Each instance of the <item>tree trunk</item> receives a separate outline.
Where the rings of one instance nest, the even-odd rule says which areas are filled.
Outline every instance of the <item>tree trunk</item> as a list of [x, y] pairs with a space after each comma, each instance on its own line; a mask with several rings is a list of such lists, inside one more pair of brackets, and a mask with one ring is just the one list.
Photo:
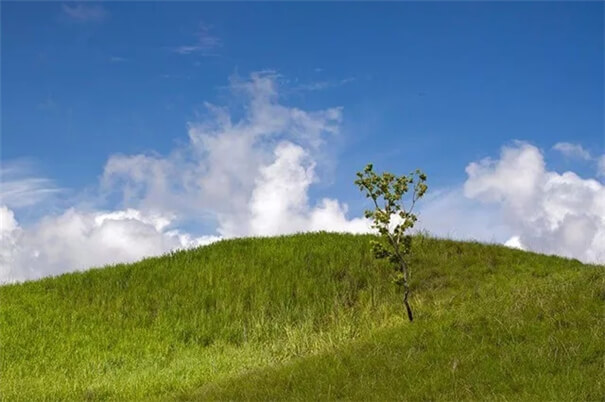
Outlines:
[[408, 280], [409, 280], [407, 265], [403, 261], [401, 266], [403, 271], [404, 277], [404, 296], [403, 301], [406, 308], [408, 317], [410, 322], [414, 321], [413, 320], [413, 314], [410, 306], [408, 302], [408, 298], [410, 290], [409, 288], [409, 284]]
[[406, 308], [408, 317], [410, 322], [414, 321], [413, 320], [413, 314], [410, 306], [408, 302], [408, 292], [409, 294], [409, 290], [406, 285], [406, 289], [404, 293], [404, 304]]

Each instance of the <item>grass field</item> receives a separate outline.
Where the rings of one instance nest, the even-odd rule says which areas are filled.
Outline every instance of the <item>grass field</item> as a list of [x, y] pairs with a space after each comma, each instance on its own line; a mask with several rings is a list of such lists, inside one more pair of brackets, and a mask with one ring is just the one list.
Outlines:
[[443, 400], [605, 400], [605, 267], [585, 265], [573, 260], [529, 253], [498, 246], [416, 237], [412, 265], [414, 323], [407, 322], [398, 290], [390, 282], [390, 268], [370, 256], [369, 237], [320, 233], [273, 238], [232, 240], [127, 265], [120, 265], [21, 284], [0, 286], [0, 394], [3, 400], [264, 400], [268, 399]]

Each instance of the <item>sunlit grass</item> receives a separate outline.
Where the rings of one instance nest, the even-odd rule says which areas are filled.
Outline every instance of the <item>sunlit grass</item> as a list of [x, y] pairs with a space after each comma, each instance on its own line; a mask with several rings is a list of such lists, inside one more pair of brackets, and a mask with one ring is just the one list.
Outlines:
[[274, 238], [231, 240], [130, 265], [123, 265], [0, 288], [0, 391], [3, 400], [20, 400], [277, 399], [495, 399], [602, 400], [605, 394], [605, 267], [581, 265], [576, 261], [474, 243], [464, 243], [420, 237], [415, 240], [412, 305], [417, 317], [413, 324], [406, 322], [399, 292], [390, 282], [390, 268], [372, 258], [368, 243], [370, 237], [321, 233]]

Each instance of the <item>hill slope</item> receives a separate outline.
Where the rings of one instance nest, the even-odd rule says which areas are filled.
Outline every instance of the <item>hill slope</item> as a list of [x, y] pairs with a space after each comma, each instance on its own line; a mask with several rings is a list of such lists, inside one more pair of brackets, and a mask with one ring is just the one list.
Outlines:
[[605, 392], [605, 269], [570, 260], [475, 243], [464, 243], [420, 237], [415, 239], [412, 304], [417, 318], [412, 325], [405, 320], [399, 292], [390, 282], [390, 268], [370, 257], [369, 237], [320, 233], [273, 238], [232, 240], [144, 261], [0, 288], [0, 390], [3, 400], [183, 400], [288, 398], [405, 399], [603, 399]]

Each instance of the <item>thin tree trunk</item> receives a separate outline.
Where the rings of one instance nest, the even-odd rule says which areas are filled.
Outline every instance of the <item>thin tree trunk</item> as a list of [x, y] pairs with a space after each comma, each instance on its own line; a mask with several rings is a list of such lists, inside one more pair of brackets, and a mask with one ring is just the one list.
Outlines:
[[410, 322], [414, 321], [413, 320], [413, 314], [410, 306], [408, 302], [408, 298], [410, 290], [409, 288], [409, 284], [408, 279], [409, 281], [408, 270], [406, 264], [402, 260], [402, 264], [401, 266], [403, 271], [404, 277], [404, 284], [403, 282], [404, 290], [404, 296], [403, 301], [406, 308], [408, 317]]
[[413, 320], [413, 314], [410, 306], [408, 302], [409, 288], [406, 282], [406, 285], [404, 285], [404, 304], [406, 308], [408, 317], [410, 322], [414, 321]]
[[[404, 284], [403, 282], [404, 290], [404, 295], [403, 302], [406, 308], [408, 317], [411, 323], [413, 320], [413, 314], [410, 306], [408, 302], [408, 298], [410, 290], [409, 287], [409, 276], [407, 266], [404, 259], [399, 252], [398, 244], [393, 238], [391, 234], [387, 231], [388, 238], [391, 243], [398, 258], [400, 262], [401, 270], [404, 275]], [[375, 205], [378, 209], [378, 206], [374, 198]]]

